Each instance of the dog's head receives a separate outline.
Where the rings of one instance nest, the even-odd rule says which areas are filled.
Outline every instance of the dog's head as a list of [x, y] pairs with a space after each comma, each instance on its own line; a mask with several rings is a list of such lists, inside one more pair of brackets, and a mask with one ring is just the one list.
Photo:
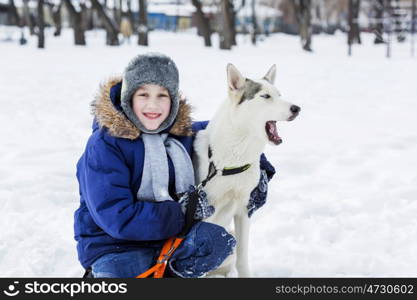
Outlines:
[[277, 66], [273, 65], [262, 79], [254, 80], [243, 77], [234, 65], [228, 63], [227, 70], [228, 87], [229, 97], [233, 108], [233, 114], [231, 121], [241, 128], [246, 128], [253, 132], [258, 136], [270, 143], [277, 145], [283, 141], [278, 134], [276, 124], [277, 121], [292, 121], [297, 117], [300, 111], [300, 107], [283, 100], [281, 94], [274, 85]]

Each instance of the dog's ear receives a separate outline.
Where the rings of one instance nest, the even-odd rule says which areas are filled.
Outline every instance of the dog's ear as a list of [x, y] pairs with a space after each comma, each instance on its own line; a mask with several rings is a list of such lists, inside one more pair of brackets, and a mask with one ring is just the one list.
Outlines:
[[229, 89], [233, 91], [235, 90], [239, 90], [243, 88], [245, 84], [245, 79], [233, 64], [229, 63], [227, 66], [227, 77]]
[[263, 78], [264, 79], [268, 81], [269, 83], [274, 84], [276, 75], [276, 65], [274, 64], [269, 70], [267, 73]]

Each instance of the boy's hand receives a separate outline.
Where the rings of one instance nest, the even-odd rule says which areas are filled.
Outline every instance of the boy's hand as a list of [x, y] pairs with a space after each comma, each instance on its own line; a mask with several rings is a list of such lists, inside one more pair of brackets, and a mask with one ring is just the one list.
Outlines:
[[[194, 215], [194, 219], [197, 220], [202, 220], [207, 218], [211, 216], [215, 211], [214, 207], [208, 203], [207, 195], [203, 189], [199, 189], [201, 190], [198, 190], [198, 195], [195, 214]], [[178, 202], [182, 205], [182, 209], [185, 214], [185, 212], [188, 206], [191, 193], [197, 192], [195, 186], [190, 186], [189, 190], [182, 195], [181, 196]]]

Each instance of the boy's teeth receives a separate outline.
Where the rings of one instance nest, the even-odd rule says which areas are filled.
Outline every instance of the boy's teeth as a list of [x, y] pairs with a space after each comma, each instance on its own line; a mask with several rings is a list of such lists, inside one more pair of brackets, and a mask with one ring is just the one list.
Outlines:
[[157, 113], [145, 113], [145, 115], [151, 117], [156, 117], [160, 115]]

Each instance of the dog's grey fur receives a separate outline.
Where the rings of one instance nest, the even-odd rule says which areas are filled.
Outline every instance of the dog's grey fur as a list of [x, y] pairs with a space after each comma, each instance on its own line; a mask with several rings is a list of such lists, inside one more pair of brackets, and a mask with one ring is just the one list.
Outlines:
[[245, 81], [244, 92], [238, 104], [240, 104], [247, 100], [251, 99], [255, 98], [254, 97], [262, 88], [261, 84], [255, 82], [249, 79], [246, 79]]

